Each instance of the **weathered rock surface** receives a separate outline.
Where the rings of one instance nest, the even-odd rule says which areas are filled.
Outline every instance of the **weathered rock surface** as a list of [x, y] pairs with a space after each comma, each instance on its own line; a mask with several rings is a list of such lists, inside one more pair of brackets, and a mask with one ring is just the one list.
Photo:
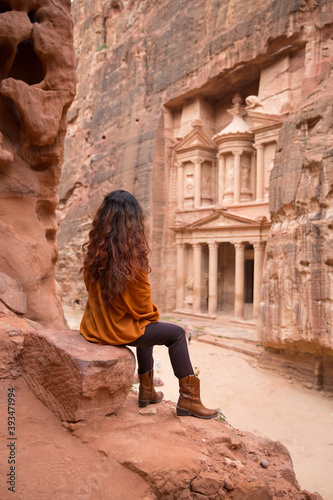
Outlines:
[[[296, 478], [288, 451], [281, 443], [258, 437], [250, 433], [243, 432], [217, 420], [205, 421], [200, 419], [176, 416], [174, 403], [164, 402], [154, 406], [157, 414], [145, 415], [138, 415], [137, 396], [130, 395], [123, 406], [114, 415], [96, 424], [83, 427], [74, 432], [82, 441], [99, 450], [110, 460], [115, 460], [144, 480], [150, 488], [150, 498], [211, 499], [265, 500], [281, 497], [296, 500], [319, 500], [321, 495], [302, 492]], [[263, 459], [268, 462], [267, 468], [262, 466]]]
[[269, 366], [276, 352], [284, 355], [283, 366], [294, 359], [299, 377], [317, 388], [333, 391], [333, 258], [333, 160], [333, 122], [332, 107], [333, 77], [328, 75], [331, 67], [327, 67], [327, 77], [305, 101], [299, 109], [287, 119], [281, 131], [275, 165], [271, 175], [270, 194], [270, 205], [273, 222], [266, 250], [259, 329], [262, 343], [273, 353], [265, 356], [265, 365]]
[[4, 273], [0, 273], [0, 309], [2, 305], [3, 305], [12, 312], [20, 314], [24, 314], [26, 311], [26, 298], [21, 286], [18, 280], [14, 280]]
[[2, 312], [0, 316], [0, 379], [9, 377], [16, 378], [22, 374], [20, 360], [22, 350], [24, 337], [24, 333], [36, 331], [43, 326], [41, 325], [26, 319], [17, 317], [9, 311], [7, 314]]
[[[246, 433], [218, 421], [206, 421], [185, 417], [176, 417], [174, 404], [167, 401], [154, 406], [155, 414], [140, 415], [136, 395], [130, 393], [122, 407], [110, 416], [71, 426], [73, 433], [66, 430], [57, 418], [27, 389], [21, 377], [15, 383], [17, 403], [16, 415], [20, 441], [19, 463], [25, 464], [20, 468], [16, 495], [29, 500], [54, 497], [115, 500], [128, 499], [201, 499], [274, 500], [279, 498], [291, 500], [323, 500], [319, 494], [301, 491], [288, 452], [282, 444]], [[0, 382], [0, 400], [6, 400], [8, 384]], [[0, 419], [0, 434], [7, 435], [7, 421]], [[7, 472], [7, 463], [3, 459], [0, 463], [0, 473], [3, 478]], [[0, 485], [0, 494], [4, 499], [8, 494], [2, 481]]]
[[135, 366], [135, 359], [131, 350], [126, 347], [102, 346], [88, 342], [81, 336], [79, 331], [69, 330], [64, 331], [56, 330], [46, 330], [25, 334], [22, 352], [22, 365], [24, 377], [28, 385], [33, 391], [61, 420], [74, 422], [112, 413], [122, 405], [132, 385]]
[[57, 225], [55, 211], [58, 202], [57, 189], [63, 157], [64, 141], [67, 125], [66, 114], [75, 94], [75, 62], [72, 35], [71, 0], [7, 0], [0, 2], [0, 41], [1, 61], [0, 86], [0, 271], [20, 283], [26, 296], [26, 311], [21, 308], [20, 313], [45, 325], [64, 327], [60, 298], [53, 273], [58, 254], [56, 239]]

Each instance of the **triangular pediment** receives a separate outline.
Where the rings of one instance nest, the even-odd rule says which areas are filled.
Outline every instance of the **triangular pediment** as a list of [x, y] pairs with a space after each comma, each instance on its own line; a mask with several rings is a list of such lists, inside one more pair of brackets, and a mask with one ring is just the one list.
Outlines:
[[214, 212], [214, 213], [208, 216], [198, 220], [185, 227], [189, 230], [196, 229], [206, 229], [221, 228], [227, 226], [238, 226], [242, 227], [247, 226], [260, 226], [260, 221], [259, 221], [235, 214], [231, 213], [226, 210], [221, 209]]
[[282, 124], [286, 117], [285, 115], [280, 115], [270, 114], [258, 111], [247, 110], [247, 115], [251, 118], [253, 126], [250, 128], [254, 131], [261, 128], [276, 126]]
[[216, 151], [217, 149], [215, 144], [203, 131], [201, 126], [195, 126], [193, 130], [178, 143], [175, 149], [176, 152], [179, 153], [190, 150], [201, 149]]

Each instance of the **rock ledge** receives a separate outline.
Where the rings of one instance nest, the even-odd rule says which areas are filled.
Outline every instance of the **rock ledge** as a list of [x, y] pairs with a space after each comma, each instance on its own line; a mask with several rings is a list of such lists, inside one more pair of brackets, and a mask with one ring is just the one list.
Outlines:
[[112, 413], [122, 405], [127, 396], [132, 384], [135, 367], [135, 356], [128, 347], [105, 346], [94, 344], [86, 341], [77, 330], [58, 331], [54, 330], [44, 330], [25, 334], [22, 355], [22, 364], [24, 377], [29, 387], [41, 401], [63, 421], [74, 422]]

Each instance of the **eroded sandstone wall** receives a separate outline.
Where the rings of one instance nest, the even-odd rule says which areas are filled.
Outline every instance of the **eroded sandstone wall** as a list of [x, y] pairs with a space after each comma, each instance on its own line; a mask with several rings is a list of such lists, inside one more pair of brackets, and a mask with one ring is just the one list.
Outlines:
[[[79, 86], [77, 96], [70, 110], [65, 160], [60, 187], [59, 234], [60, 257], [57, 275], [62, 285], [65, 299], [72, 303], [84, 299], [86, 289], [77, 274], [81, 264], [81, 244], [86, 240], [91, 220], [104, 195], [112, 189], [123, 188], [133, 192], [145, 208], [150, 226], [153, 253], [151, 281], [155, 300], [163, 311], [175, 308], [176, 268], [174, 233], [170, 228], [173, 216], [169, 201], [169, 191], [173, 188], [171, 176], [175, 123], [180, 117], [177, 110], [199, 95], [212, 106], [230, 102], [236, 91], [244, 97], [256, 93], [264, 78], [267, 91], [278, 106], [281, 94], [291, 96], [281, 112], [289, 112], [289, 118], [282, 130], [270, 191], [273, 226], [265, 263], [261, 331], [263, 343], [285, 343], [289, 339], [329, 347], [332, 337], [329, 321], [332, 296], [329, 249], [331, 229], [328, 222], [330, 182], [328, 171], [329, 157], [329, 104], [328, 100], [332, 59], [331, 29], [333, 20], [332, 1], [292, 0], [246, 2], [246, 17], [244, 0], [214, 1], [119, 1], [73, 0], [73, 10]], [[289, 308], [287, 324], [281, 311], [285, 307]], [[301, 268], [296, 274], [294, 262]], [[289, 257], [283, 260], [281, 250]], [[292, 304], [299, 296], [299, 305]]]
[[300, 370], [306, 379], [306, 358], [312, 359], [313, 382], [318, 389], [332, 389], [333, 372], [332, 361], [333, 338], [332, 334], [333, 324], [333, 234], [333, 123], [332, 104], [333, 86], [332, 69], [329, 64], [324, 72], [322, 81], [301, 106], [285, 123], [281, 131], [275, 165], [271, 175], [270, 194], [270, 206], [273, 222], [267, 246], [263, 279], [262, 300], [260, 314], [260, 332], [263, 343], [273, 352], [277, 351], [285, 355], [290, 352], [300, 358]]
[[73, 26], [70, 14], [71, 0], [0, 0], [0, 238], [0, 311], [20, 314], [46, 325], [63, 326], [63, 316], [60, 297], [54, 277], [54, 267], [59, 253], [56, 240], [57, 226], [55, 211], [58, 201], [57, 188], [61, 170], [66, 129], [66, 114], [75, 94], [76, 79], [75, 72], [75, 60], [72, 35]]

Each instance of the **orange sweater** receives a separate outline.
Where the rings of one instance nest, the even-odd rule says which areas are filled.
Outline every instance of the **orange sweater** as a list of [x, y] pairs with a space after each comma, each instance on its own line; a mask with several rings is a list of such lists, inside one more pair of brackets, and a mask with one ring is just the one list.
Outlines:
[[153, 304], [151, 297], [151, 289], [147, 274], [142, 271], [134, 282], [129, 284], [123, 293], [109, 304], [104, 304], [102, 298], [99, 283], [87, 286], [88, 292], [88, 299], [80, 327], [81, 334], [89, 341], [101, 344], [121, 345], [132, 342], [143, 335], [145, 328], [149, 323], [158, 321], [159, 317], [159, 312], [157, 306]]

